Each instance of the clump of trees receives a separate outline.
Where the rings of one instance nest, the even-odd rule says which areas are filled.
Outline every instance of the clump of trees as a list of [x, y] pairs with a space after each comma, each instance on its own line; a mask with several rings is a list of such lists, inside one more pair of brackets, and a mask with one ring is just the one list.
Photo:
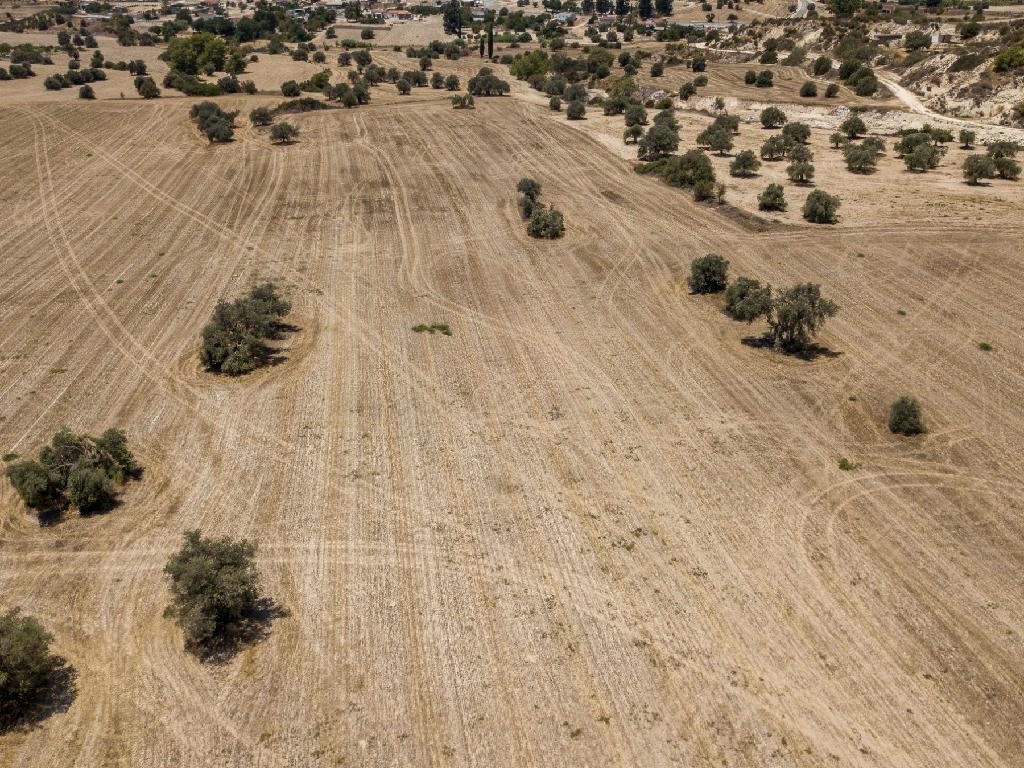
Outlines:
[[280, 320], [292, 309], [290, 303], [278, 295], [272, 283], [264, 283], [252, 289], [249, 294], [232, 302], [221, 301], [217, 304], [212, 319], [203, 329], [200, 356], [201, 362], [208, 370], [234, 376], [250, 372], [266, 362], [269, 350], [264, 341], [279, 337], [283, 327]]
[[171, 602], [164, 615], [174, 619], [183, 631], [187, 649], [203, 658], [229, 650], [251, 635], [258, 622], [261, 606], [258, 575], [255, 564], [256, 544], [247, 540], [204, 538], [198, 530], [185, 532], [183, 547], [168, 560], [164, 570], [170, 581]]
[[35, 618], [22, 615], [19, 609], [13, 608], [0, 615], [0, 728], [16, 724], [29, 718], [58, 681], [59, 674], [65, 666], [63, 660], [49, 652], [53, 637]]
[[451, 101], [454, 109], [474, 109], [475, 107], [474, 98], [472, 94], [466, 93], [468, 94], [459, 94], [451, 97]]
[[698, 294], [716, 293], [725, 290], [727, 283], [727, 274], [729, 262], [718, 254], [710, 253], [704, 256], [696, 258], [692, 261], [688, 285], [693, 293]]
[[204, 101], [192, 106], [190, 113], [190, 117], [210, 142], [227, 142], [232, 140], [234, 135], [234, 120], [238, 112], [227, 112], [214, 102]]
[[115, 503], [118, 491], [128, 480], [138, 478], [143, 470], [128, 447], [124, 431], [112, 428], [107, 430], [98, 438], [83, 434], [76, 434], [62, 427], [52, 438], [50, 444], [41, 449], [37, 459], [27, 459], [11, 464], [6, 471], [8, 478], [26, 506], [36, 511], [41, 516], [71, 507], [78, 508], [81, 514], [109, 509]]
[[809, 222], [820, 224], [835, 224], [837, 213], [841, 200], [837, 197], [816, 189], [811, 192], [806, 199], [803, 208], [803, 218]]
[[519, 194], [518, 205], [521, 216], [527, 221], [527, 233], [532, 237], [546, 239], [556, 239], [562, 237], [564, 233], [564, 216], [554, 207], [548, 208], [539, 200], [541, 185], [532, 178], [524, 177], [517, 183], [517, 190]]
[[635, 169], [638, 173], [658, 175], [669, 185], [691, 189], [696, 200], [709, 200], [716, 197], [715, 174], [710, 160], [704, 152], [698, 149], [688, 151], [682, 155], [670, 155], [651, 162], [638, 164]]

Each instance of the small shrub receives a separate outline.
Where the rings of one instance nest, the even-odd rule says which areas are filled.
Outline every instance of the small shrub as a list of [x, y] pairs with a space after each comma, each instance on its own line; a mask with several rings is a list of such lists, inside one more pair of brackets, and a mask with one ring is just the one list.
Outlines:
[[915, 398], [905, 395], [900, 397], [891, 405], [888, 422], [888, 427], [892, 433], [908, 436], [925, 433], [927, 429], [923, 422], [920, 404]]
[[812, 81], [806, 81], [801, 87], [799, 94], [801, 97], [810, 98], [817, 97], [818, 93], [816, 83]]
[[576, 100], [570, 102], [566, 110], [566, 115], [569, 120], [581, 120], [585, 118], [586, 108], [584, 102], [581, 100]]

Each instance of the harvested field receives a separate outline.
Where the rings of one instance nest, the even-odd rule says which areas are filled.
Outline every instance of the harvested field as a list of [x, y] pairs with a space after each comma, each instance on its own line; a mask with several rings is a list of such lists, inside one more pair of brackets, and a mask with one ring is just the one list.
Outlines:
[[[478, 100], [475, 111], [452, 111], [441, 92], [417, 90], [406, 100], [384, 85], [368, 107], [294, 115], [299, 143], [279, 148], [246, 124], [231, 144], [209, 147], [187, 120], [188, 99], [80, 101], [44, 95], [37, 80], [31, 97], [0, 95], [4, 336], [0, 340], [0, 449], [28, 455], [63, 423], [80, 432], [123, 426], [147, 471], [111, 513], [38, 527], [6, 482], [0, 484], [0, 608], [18, 604], [45, 624], [78, 674], [75, 700], [32, 730], [0, 734], [2, 766], [704, 766], [1013, 767], [1024, 754], [1024, 510], [1021, 221], [983, 204], [969, 222], [910, 205], [891, 217], [847, 216], [835, 228], [756, 220], [633, 173], [630, 163], [580, 129], [521, 97]], [[264, 638], [224, 665], [205, 665], [183, 652], [180, 632], [162, 613], [168, 599], [162, 567], [187, 528], [256, 539], [265, 591], [284, 609]], [[725, 318], [717, 298], [689, 296], [684, 282], [691, 258], [712, 251], [729, 258], [732, 271], [779, 285], [814, 280], [841, 306], [815, 360], [797, 360], [743, 342], [761, 331]], [[271, 278], [294, 303], [283, 363], [232, 381], [199, 370], [197, 339], [216, 302]], [[543, 198], [566, 213], [564, 240], [531, 241], [516, 210], [514, 186], [526, 174], [543, 183]], [[914, 440], [892, 437], [883, 424], [889, 402], [906, 391], [922, 399], [931, 432]], [[418, 324], [448, 323], [452, 337], [410, 331]], [[268, 99], [221, 98], [228, 110]]]

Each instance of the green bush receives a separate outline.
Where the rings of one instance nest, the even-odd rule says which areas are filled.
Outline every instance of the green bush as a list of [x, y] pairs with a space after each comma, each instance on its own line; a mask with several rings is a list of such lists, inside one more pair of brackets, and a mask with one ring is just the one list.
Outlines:
[[527, 227], [527, 232], [532, 238], [555, 239], [562, 237], [564, 233], [564, 219], [562, 214], [557, 210], [553, 208], [546, 209], [542, 204], [537, 204], [530, 216]]
[[963, 175], [968, 184], [977, 185], [981, 179], [986, 179], [993, 178], [996, 174], [995, 162], [990, 156], [981, 154], [973, 154], [965, 158], [963, 165]]
[[784, 112], [779, 107], [771, 106], [761, 111], [760, 116], [760, 121], [763, 127], [771, 129], [777, 128], [783, 125], [787, 122], [787, 118]]
[[273, 143], [291, 143], [299, 132], [295, 126], [287, 122], [283, 122], [273, 126], [270, 132], [270, 138]]
[[696, 294], [702, 294], [719, 292], [725, 290], [727, 283], [727, 272], [729, 262], [717, 254], [710, 253], [704, 256], [696, 258], [692, 261], [688, 284], [692, 292]]
[[582, 100], [574, 100], [569, 103], [566, 110], [566, 115], [569, 120], [579, 120], [584, 119], [586, 111], [585, 105]]
[[811, 81], [806, 81], [801, 87], [799, 94], [801, 97], [810, 98], [816, 97], [818, 94], [816, 82]]
[[727, 287], [725, 291], [724, 311], [730, 317], [737, 320], [749, 322], [765, 314], [765, 307], [770, 303], [771, 293], [770, 287], [763, 287], [758, 280], [740, 276]]
[[190, 111], [190, 117], [198, 126], [201, 132], [207, 137], [210, 142], [226, 142], [232, 140], [234, 132], [234, 120], [238, 112], [225, 112], [215, 102], [205, 101], [194, 105]]
[[749, 177], [755, 175], [760, 168], [761, 164], [756, 155], [753, 151], [748, 149], [738, 153], [729, 168], [730, 175], [737, 177]]
[[908, 436], [925, 433], [927, 429], [923, 422], [920, 404], [915, 398], [903, 395], [891, 404], [888, 425], [891, 432]]

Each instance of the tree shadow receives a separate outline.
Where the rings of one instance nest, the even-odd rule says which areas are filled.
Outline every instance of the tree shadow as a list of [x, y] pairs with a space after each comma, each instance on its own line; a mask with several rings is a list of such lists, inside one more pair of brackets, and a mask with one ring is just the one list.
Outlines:
[[842, 355], [842, 352], [832, 350], [822, 345], [814, 343], [799, 347], [776, 347], [770, 335], [764, 334], [760, 336], [749, 336], [741, 339], [741, 343], [749, 347], [759, 349], [767, 349], [776, 351], [783, 355], [807, 361], [812, 361], [822, 358], [834, 359]]
[[0, 735], [11, 731], [20, 730], [27, 731], [39, 726], [43, 721], [55, 714], [60, 714], [68, 711], [77, 696], [77, 671], [61, 656], [51, 656], [50, 661], [53, 667], [44, 693], [17, 716], [4, 716], [0, 710]]
[[256, 603], [254, 610], [237, 624], [233, 625], [215, 641], [210, 643], [190, 645], [186, 648], [202, 662], [214, 665], [228, 664], [243, 648], [261, 643], [269, 636], [271, 624], [277, 619], [290, 617], [290, 612], [271, 598], [260, 598]]

